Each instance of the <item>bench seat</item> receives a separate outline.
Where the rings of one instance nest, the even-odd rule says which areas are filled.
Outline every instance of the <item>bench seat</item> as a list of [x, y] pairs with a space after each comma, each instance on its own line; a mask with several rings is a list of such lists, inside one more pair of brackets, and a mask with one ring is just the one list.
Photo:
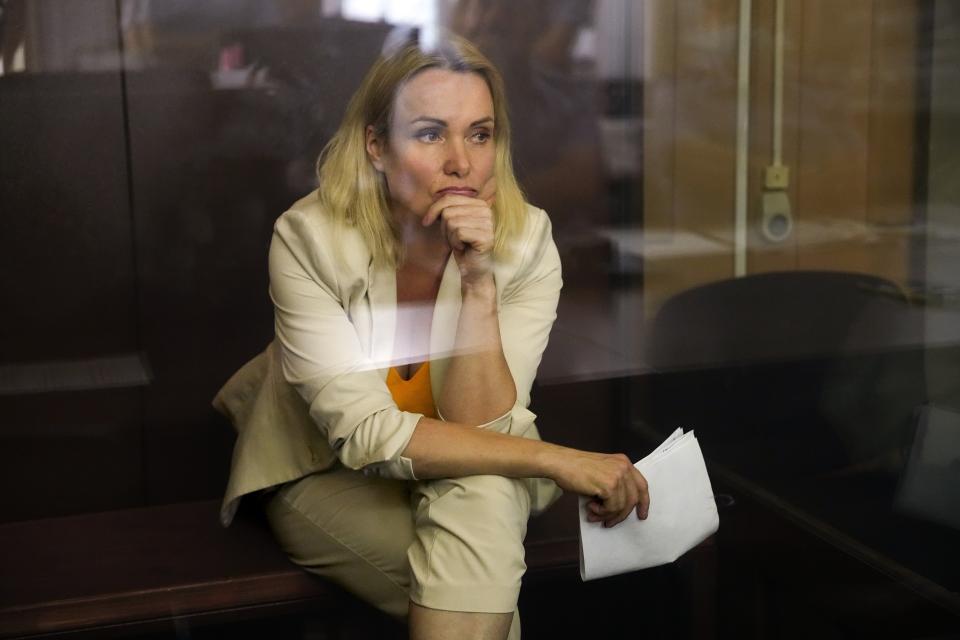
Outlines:
[[[308, 574], [290, 562], [279, 549], [262, 519], [242, 510], [232, 527], [223, 529], [218, 520], [219, 500], [210, 500], [0, 524], [0, 637], [8, 638], [47, 634], [76, 636], [76, 632], [96, 630], [96, 637], [169, 628], [172, 622], [210, 623], [343, 607], [352, 598], [333, 584]], [[578, 565], [575, 496], [566, 495], [546, 513], [531, 521], [526, 543], [529, 580], [536, 582], [556, 571], [575, 572]]]

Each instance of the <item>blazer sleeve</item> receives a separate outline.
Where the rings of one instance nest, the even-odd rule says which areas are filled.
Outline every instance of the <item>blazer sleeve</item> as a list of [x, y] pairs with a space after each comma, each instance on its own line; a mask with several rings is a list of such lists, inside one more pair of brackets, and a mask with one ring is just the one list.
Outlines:
[[558, 251], [553, 239], [551, 225], [546, 213], [539, 209], [532, 209], [524, 247], [521, 252], [521, 263], [515, 276], [506, 286], [501, 297], [500, 316], [501, 342], [504, 354], [517, 389], [517, 405], [526, 409], [530, 402], [530, 392], [555, 319], [562, 282], [561, 264]]
[[400, 411], [374, 364], [364, 353], [360, 340], [339, 296], [335, 256], [329, 255], [334, 239], [330, 228], [321, 225], [307, 213], [292, 209], [280, 217], [275, 225], [269, 252], [270, 295], [275, 308], [275, 333], [281, 348], [282, 374], [309, 406], [310, 415], [344, 465], [355, 470], [371, 466], [383, 475], [415, 479], [411, 461], [400, 456], [410, 439], [421, 414]]

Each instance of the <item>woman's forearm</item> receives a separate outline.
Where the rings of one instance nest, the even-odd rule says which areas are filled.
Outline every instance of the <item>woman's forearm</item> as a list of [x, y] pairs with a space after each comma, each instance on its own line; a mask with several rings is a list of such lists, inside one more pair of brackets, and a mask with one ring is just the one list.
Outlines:
[[446, 420], [471, 425], [483, 424], [501, 416], [511, 409], [516, 401], [516, 387], [503, 353], [497, 315], [495, 286], [492, 275], [480, 282], [464, 286], [455, 347], [456, 355], [452, 357], [445, 378], [438, 405], [439, 412]]
[[649, 500], [646, 481], [625, 455], [586, 452], [537, 440], [514, 436], [472, 426], [421, 417], [411, 438], [401, 455], [410, 459], [417, 478], [421, 480], [479, 475], [497, 475], [514, 478], [541, 477], [552, 479], [564, 490], [591, 497], [594, 503], [588, 517], [611, 526], [625, 519], [635, 507], [639, 518], [646, 518]]
[[508, 435], [456, 422], [446, 422], [424, 417], [418, 421], [415, 431], [402, 454], [411, 460], [416, 475], [420, 480], [475, 475], [498, 475], [515, 478], [536, 477], [552, 478], [556, 475], [555, 460], [567, 448], [542, 441]]

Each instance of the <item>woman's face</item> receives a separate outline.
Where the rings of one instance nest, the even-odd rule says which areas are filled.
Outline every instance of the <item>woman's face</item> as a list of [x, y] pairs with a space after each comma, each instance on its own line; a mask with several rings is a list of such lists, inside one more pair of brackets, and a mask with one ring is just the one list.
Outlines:
[[367, 128], [367, 151], [375, 167], [385, 175], [393, 214], [402, 220], [409, 216], [422, 217], [434, 202], [449, 192], [484, 199], [492, 198], [495, 190], [494, 108], [489, 89], [484, 79], [476, 73], [429, 69], [416, 75], [400, 88], [394, 100], [392, 119], [389, 125], [389, 140], [385, 141], [375, 138], [372, 126]]

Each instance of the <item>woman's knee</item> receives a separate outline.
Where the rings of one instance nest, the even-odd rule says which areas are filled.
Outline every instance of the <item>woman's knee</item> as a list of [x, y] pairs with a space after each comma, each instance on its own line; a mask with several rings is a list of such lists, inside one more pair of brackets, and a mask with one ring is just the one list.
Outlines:
[[428, 607], [451, 610], [483, 612], [509, 612], [515, 608], [521, 580], [525, 569], [523, 541], [529, 513], [529, 495], [523, 482], [499, 476], [471, 476], [462, 478], [438, 480], [421, 483], [416, 490], [415, 539], [408, 553], [412, 577], [411, 596], [414, 601]]
[[280, 489], [265, 506], [267, 517], [279, 545], [292, 561], [309, 571], [332, 580], [366, 601], [398, 618], [406, 617], [410, 582], [407, 550], [414, 537], [408, 490], [398, 483], [381, 479], [345, 478], [308, 476]]
[[524, 481], [495, 475], [479, 475], [429, 481], [426, 486], [421, 485], [415, 493], [416, 500], [414, 522], [417, 529], [424, 527], [439, 527], [452, 532], [463, 532], [481, 540], [498, 540], [502, 548], [512, 547], [522, 553], [522, 546], [530, 513], [530, 496]]

